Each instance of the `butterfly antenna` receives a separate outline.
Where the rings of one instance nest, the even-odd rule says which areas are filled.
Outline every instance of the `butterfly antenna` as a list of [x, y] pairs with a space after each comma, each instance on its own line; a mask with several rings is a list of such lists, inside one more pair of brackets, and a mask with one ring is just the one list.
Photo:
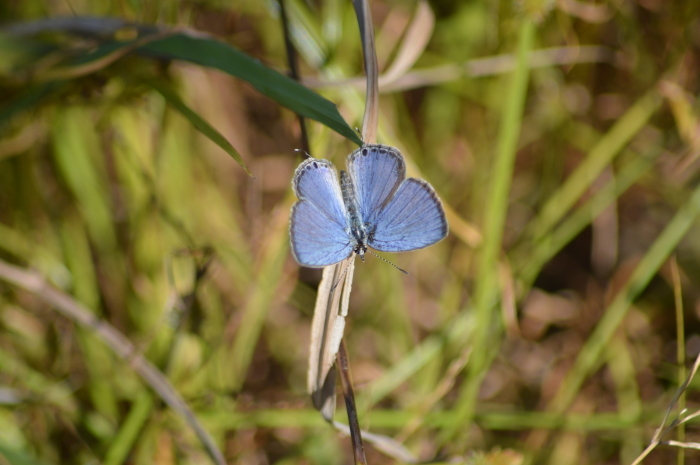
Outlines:
[[379, 258], [387, 263], [391, 265], [403, 273], [407, 275], [409, 275], [409, 273], [396, 265], [388, 260], [378, 255], [371, 251], [372, 250], [367, 249], [366, 251], [370, 253], [376, 257]]
[[332, 285], [331, 292], [334, 292], [337, 287], [343, 279], [345, 276], [349, 267], [346, 267], [345, 269], [339, 278], [333, 286]]
[[304, 155], [308, 158], [312, 158], [310, 154], [307, 152], [301, 149], [294, 149], [295, 152], [303, 152]]
[[362, 145], [364, 146], [365, 144], [361, 130], [356, 126], [354, 127], [355, 131], [359, 136], [363, 143]]

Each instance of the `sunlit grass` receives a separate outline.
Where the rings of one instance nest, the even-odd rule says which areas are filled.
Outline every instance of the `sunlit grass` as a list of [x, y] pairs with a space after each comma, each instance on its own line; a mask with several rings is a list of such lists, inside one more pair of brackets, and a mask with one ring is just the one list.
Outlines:
[[[684, 350], [691, 361], [697, 354], [698, 231], [696, 63], [697, 45], [678, 31], [694, 28], [691, 6], [635, 4], [632, 12], [593, 2], [586, 11], [529, 3], [524, 6], [437, 2], [433, 37], [412, 69], [465, 64], [471, 59], [511, 53], [521, 66], [381, 95], [378, 142], [399, 146], [413, 175], [430, 181], [447, 208], [453, 234], [429, 249], [386, 257], [411, 273], [407, 277], [374, 257], [357, 263], [346, 334], [362, 428], [401, 439], [419, 458], [497, 463], [497, 448], [510, 449], [515, 462], [570, 464], [631, 463], [648, 444], [686, 372], [675, 364]], [[288, 211], [294, 199], [289, 184], [299, 156], [298, 126], [292, 113], [229, 75], [189, 63], [173, 63], [130, 57], [45, 91], [5, 55], [0, 71], [0, 259], [36, 273], [119, 331], [168, 378], [230, 463], [351, 463], [348, 439], [338, 436], [312, 407], [305, 388], [311, 315], [320, 270], [300, 270], [288, 252]], [[0, 290], [0, 455], [2, 463], [211, 463], [197, 436], [125, 360], [119, 359], [95, 332], [68, 320], [34, 293], [3, 281]], [[6, 20], [29, 21], [41, 17], [105, 15], [208, 31], [273, 67], [286, 63], [278, 19], [261, 1], [234, 5], [71, 2], [71, 6], [24, 2], [4, 8]], [[299, 0], [287, 2], [303, 74], [334, 82], [362, 75], [361, 47], [351, 4], [330, 0], [313, 9]], [[380, 67], [385, 70], [395, 57], [416, 8], [373, 1]], [[576, 44], [601, 46], [613, 52], [599, 61], [528, 68], [528, 51]], [[312, 155], [342, 165], [353, 144], [319, 123], [309, 122]], [[360, 126], [365, 103], [361, 87], [325, 85], [320, 92], [336, 105], [351, 127]], [[660, 444], [643, 463], [683, 463], [685, 457]], [[369, 446], [369, 463], [395, 463]], [[697, 381], [685, 391], [691, 412]], [[689, 422], [684, 441], [693, 441], [696, 426]], [[253, 180], [229, 154], [240, 154]], [[611, 245], [601, 258], [592, 243]], [[698, 452], [685, 451], [690, 464]]]

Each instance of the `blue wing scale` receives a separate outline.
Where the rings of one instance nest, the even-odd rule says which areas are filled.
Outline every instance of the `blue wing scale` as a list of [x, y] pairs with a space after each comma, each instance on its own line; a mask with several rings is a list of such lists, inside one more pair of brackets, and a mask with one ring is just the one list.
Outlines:
[[374, 224], [383, 208], [387, 205], [395, 194], [400, 184], [405, 178], [405, 163], [400, 153], [394, 148], [381, 145], [367, 145], [349, 154], [347, 161], [347, 166], [355, 188], [360, 211], [364, 222]]
[[346, 210], [344, 206], [336, 169], [330, 161], [310, 158], [300, 165], [295, 172], [292, 188], [299, 199], [292, 208], [290, 222], [290, 236], [293, 255], [299, 264], [310, 267], [324, 267], [345, 259], [352, 253], [352, 246], [346, 229], [347, 225]]
[[408, 251], [422, 248], [432, 245], [447, 236], [448, 226], [443, 207], [433, 188], [426, 181], [410, 178], [404, 181], [386, 206], [379, 214], [375, 224], [370, 225], [368, 245], [377, 250], [387, 252], [397, 252]]

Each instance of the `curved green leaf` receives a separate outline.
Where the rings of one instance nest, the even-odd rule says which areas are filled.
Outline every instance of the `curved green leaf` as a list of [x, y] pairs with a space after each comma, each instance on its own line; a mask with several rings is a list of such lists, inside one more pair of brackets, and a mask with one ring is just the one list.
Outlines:
[[[15, 25], [2, 28], [2, 32], [19, 37], [31, 36], [40, 32], [60, 31], [102, 39], [98, 47], [72, 57], [69, 65], [47, 70], [43, 75], [44, 80], [70, 79], [102, 69], [128, 54], [133, 53], [155, 58], [185, 61], [203, 66], [214, 68], [248, 82], [261, 93], [300, 115], [319, 122], [359, 145], [363, 143], [360, 137], [347, 123], [340, 114], [335, 104], [294, 80], [264, 65], [258, 60], [211, 36], [183, 31], [160, 29], [144, 25], [127, 23], [111, 18], [78, 17], [62, 21], [40, 21]], [[126, 28], [136, 30], [140, 36], [134, 40], [119, 41], [105, 38], [112, 37], [118, 30]]]
[[148, 84], [161, 94], [169, 104], [182, 114], [193, 126], [225, 151], [252, 177], [252, 174], [245, 164], [242, 158], [238, 152], [228, 141], [225, 137], [181, 100], [179, 96], [171, 89], [159, 83], [152, 81], [148, 81]]
[[257, 60], [222, 42], [205, 36], [201, 37], [181, 33], [150, 42], [139, 48], [138, 52], [162, 58], [176, 59], [214, 68], [241, 79], [253, 85], [258, 91], [298, 114], [318, 121], [361, 146], [362, 141], [357, 134], [345, 121], [334, 104], [292, 79], [265, 66]]

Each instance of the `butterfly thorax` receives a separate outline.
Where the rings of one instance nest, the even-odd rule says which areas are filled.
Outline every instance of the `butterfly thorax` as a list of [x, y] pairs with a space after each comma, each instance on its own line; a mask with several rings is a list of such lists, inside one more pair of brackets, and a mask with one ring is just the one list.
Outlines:
[[367, 249], [367, 235], [364, 222], [362, 220], [357, 199], [354, 185], [351, 178], [347, 172], [340, 170], [341, 189], [343, 200], [347, 212], [349, 228], [347, 232], [353, 244], [353, 250], [364, 262], [364, 255]]

